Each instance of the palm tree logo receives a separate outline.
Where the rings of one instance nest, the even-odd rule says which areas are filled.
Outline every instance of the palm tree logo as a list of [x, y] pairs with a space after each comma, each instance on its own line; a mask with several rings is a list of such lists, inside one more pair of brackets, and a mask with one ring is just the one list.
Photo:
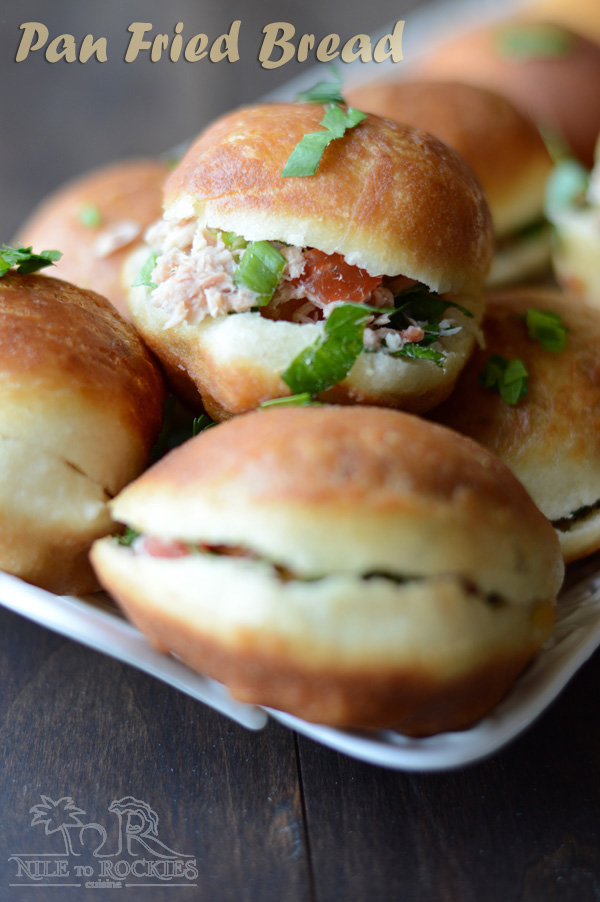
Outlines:
[[53, 833], [60, 832], [63, 838], [67, 855], [80, 855], [73, 850], [69, 831], [73, 828], [84, 826], [78, 816], [86, 814], [84, 810], [77, 807], [71, 797], [66, 796], [55, 801], [41, 793], [42, 803], [32, 806], [30, 813], [34, 815], [30, 825], [45, 824], [45, 834], [49, 835]]

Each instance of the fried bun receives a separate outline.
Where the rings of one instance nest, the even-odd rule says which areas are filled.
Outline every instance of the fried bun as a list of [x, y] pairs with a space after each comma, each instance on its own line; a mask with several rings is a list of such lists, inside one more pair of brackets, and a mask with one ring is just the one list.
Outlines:
[[126, 296], [128, 287], [123, 284], [122, 271], [123, 263], [135, 244], [141, 242], [146, 228], [161, 215], [162, 185], [169, 171], [167, 163], [161, 160], [140, 158], [114, 163], [79, 177], [60, 188], [40, 204], [20, 229], [16, 239], [24, 245], [39, 248], [58, 248], [63, 254], [52, 274], [83, 288], [92, 290], [106, 297], [125, 318], [129, 318]]
[[[300, 354], [324, 341], [343, 304], [370, 305], [355, 358], [342, 373], [310, 393], [323, 399], [343, 403], [365, 403], [424, 411], [446, 397], [472, 348], [474, 327], [483, 314], [482, 287], [492, 253], [492, 233], [488, 207], [474, 174], [455, 152], [427, 134], [370, 115], [326, 146], [314, 176], [282, 176], [290, 154], [307, 134], [319, 131], [324, 109], [319, 104], [258, 106], [234, 112], [210, 127], [192, 146], [165, 183], [164, 218], [147, 232], [147, 250], [131, 262], [133, 280], [144, 263], [148, 268], [145, 285], [131, 289], [130, 307], [134, 323], [176, 382], [185, 374], [198, 390], [209, 413], [218, 420], [253, 409], [265, 400], [304, 391], [290, 380], [288, 370]], [[240, 273], [259, 249], [281, 266], [269, 293], [263, 297]], [[388, 315], [405, 290], [420, 290], [418, 312], [408, 307], [400, 325]], [[444, 310], [448, 310], [432, 356], [427, 349], [431, 343], [429, 308], [437, 311], [435, 329]]]
[[508, 469], [485, 449], [455, 433], [408, 414], [379, 408], [310, 406], [256, 411], [207, 430], [170, 454], [117, 497], [112, 514], [140, 534], [128, 548], [109, 538], [95, 543], [91, 556], [101, 582], [158, 649], [174, 652], [193, 667], [225, 683], [239, 699], [281, 709], [313, 721], [340, 726], [393, 727], [416, 736], [466, 727], [492, 708], [550, 633], [563, 566], [555, 532]]
[[[522, 482], [540, 509], [555, 525], [566, 562], [582, 557], [600, 548], [600, 364], [598, 354], [600, 338], [600, 316], [596, 310], [555, 290], [533, 289], [491, 294], [484, 324], [486, 349], [477, 349], [450, 399], [434, 412], [435, 419], [478, 441], [499, 456]], [[481, 373], [493, 356], [522, 362], [526, 370], [527, 393], [516, 403], [507, 403], [498, 392], [482, 386]], [[559, 319], [560, 326], [549, 325], [551, 330], [564, 329], [564, 349], [552, 351], [535, 337], [535, 330], [549, 328], [544, 320], [539, 322], [528, 311], [548, 312]]]
[[92, 540], [115, 529], [108, 508], [109, 499], [142, 471], [160, 428], [165, 387], [156, 365], [131, 325], [124, 322], [104, 298], [52, 277], [7, 273], [0, 281], [0, 568], [58, 594], [90, 591], [98, 587], [87, 557]]

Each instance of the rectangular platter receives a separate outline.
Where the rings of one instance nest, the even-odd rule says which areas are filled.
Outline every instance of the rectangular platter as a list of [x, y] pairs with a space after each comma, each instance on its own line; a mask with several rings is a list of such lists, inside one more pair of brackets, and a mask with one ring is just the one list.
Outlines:
[[[248, 729], [262, 729], [270, 717], [326, 746], [363, 761], [393, 769], [411, 771], [430, 771], [456, 768], [489, 756], [527, 728], [549, 705], [600, 644], [600, 552], [588, 561], [571, 567], [557, 609], [557, 620], [553, 636], [494, 711], [471, 729], [419, 739], [407, 737], [393, 731], [347, 731], [309, 723], [284, 712], [244, 704], [235, 700], [224, 686], [191, 670], [176, 658], [156, 652], [137, 629], [127, 622], [108, 596], [101, 593], [85, 597], [57, 596], [0, 571], [0, 604], [34, 622], [139, 669], [215, 709]], [[527, 4], [512, 0], [440, 0], [422, 5], [407, 14], [403, 46], [412, 48], [410, 57], [414, 63], [424, 50], [433, 50], [438, 42], [469, 26], [506, 15]], [[322, 67], [313, 67], [266, 96], [263, 100], [289, 100], [324, 76]], [[343, 69], [348, 85], [388, 74], [390, 66], [356, 63]], [[382, 28], [372, 35], [374, 40], [388, 32], [391, 26]]]
[[39, 624], [135, 667], [195, 698], [250, 729], [260, 729], [266, 725], [268, 716], [326, 746], [363, 761], [393, 769], [411, 771], [443, 770], [463, 766], [494, 753], [524, 730], [549, 706], [575, 673], [600, 644], [600, 553], [587, 561], [570, 567], [566, 586], [559, 599], [556, 624], [552, 637], [502, 701], [490, 715], [468, 730], [415, 739], [390, 731], [348, 731], [312, 724], [282, 712], [240, 703], [219, 683], [195, 673], [174, 657], [156, 652], [139, 631], [125, 620], [110, 599], [102, 593], [86, 597], [56, 596], [0, 571], [0, 604]]

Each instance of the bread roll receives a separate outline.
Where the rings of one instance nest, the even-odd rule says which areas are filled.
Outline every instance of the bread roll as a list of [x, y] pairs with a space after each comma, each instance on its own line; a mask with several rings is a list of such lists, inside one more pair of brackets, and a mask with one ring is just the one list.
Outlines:
[[164, 386], [158, 369], [131, 325], [124, 322], [104, 298], [52, 277], [9, 273], [0, 282], [0, 568], [58, 593], [91, 591], [97, 584], [86, 556], [93, 539], [114, 529], [108, 509], [108, 500], [144, 469], [161, 424]]
[[554, 144], [561, 142], [587, 166], [591, 166], [595, 142], [600, 130], [600, 45], [556, 23], [521, 19], [500, 21], [461, 34], [444, 43], [424, 58], [418, 69], [418, 77], [425, 78], [459, 80], [489, 88], [502, 94], [534, 119]]
[[556, 534], [506, 467], [486, 450], [452, 432], [406, 414], [377, 408], [308, 407], [266, 410], [242, 416], [204, 432], [166, 457], [114, 500], [113, 516], [141, 533], [129, 549], [108, 538], [95, 544], [91, 556], [102, 583], [158, 648], [175, 652], [192, 666], [225, 683], [238, 698], [292, 712], [307, 719], [339, 726], [392, 727], [417, 735], [466, 727], [487, 712], [500, 698], [549, 633], [563, 570]]
[[[500, 457], [520, 480], [540, 509], [555, 524], [565, 560], [570, 561], [600, 549], [600, 366], [598, 360], [598, 345], [600, 341], [600, 317], [595, 310], [554, 290], [542, 289], [519, 290], [490, 295], [484, 326], [486, 349], [477, 349], [450, 399], [433, 414], [436, 420], [480, 442]], [[527, 371], [527, 394], [515, 405], [507, 404], [498, 393], [482, 387], [478, 376], [492, 355], [521, 360]], [[567, 331], [566, 345], [560, 353], [547, 350], [529, 335], [525, 320], [528, 309], [557, 313]]]
[[127, 320], [129, 316], [126, 298], [128, 286], [123, 284], [122, 271], [124, 260], [135, 245], [141, 242], [146, 228], [160, 216], [163, 184], [169, 170], [167, 163], [161, 160], [140, 158], [110, 164], [67, 183], [42, 202], [20, 229], [17, 238], [25, 247], [60, 249], [63, 255], [51, 274], [87, 289], [91, 289], [106, 297]]
[[[132, 289], [129, 309], [139, 330], [176, 381], [185, 373], [197, 388], [209, 413], [219, 419], [257, 407], [263, 400], [291, 393], [281, 375], [300, 352], [324, 336], [331, 294], [316, 293], [306, 284], [307, 254], [320, 253], [321, 264], [338, 274], [335, 301], [353, 301], [353, 283], [374, 282], [358, 300], [380, 304], [374, 294], [396, 276], [419, 284], [472, 311], [474, 324], [482, 317], [482, 285], [491, 257], [492, 239], [489, 212], [478, 183], [469, 168], [452, 150], [424, 133], [370, 116], [329, 144], [313, 177], [281, 177], [290, 153], [306, 134], [321, 130], [322, 105], [304, 105], [264, 105], [237, 111], [214, 124], [194, 143], [165, 184], [164, 221], [148, 233], [148, 245], [157, 255], [150, 286]], [[346, 378], [320, 396], [343, 403], [372, 403], [424, 411], [447, 395], [473, 344], [473, 330], [462, 324], [454, 335], [441, 339], [444, 367], [427, 360], [394, 357], [381, 346], [373, 353], [361, 353]], [[230, 231], [250, 242], [272, 241], [286, 257], [286, 265], [272, 300], [259, 308], [255, 293], [242, 296], [234, 277], [239, 258], [228, 258], [222, 239]], [[304, 318], [296, 316], [299, 301], [314, 303]], [[149, 252], [130, 263], [131, 281]], [[214, 286], [220, 277], [224, 286], [218, 294]]]
[[451, 146], [469, 163], [480, 182], [490, 207], [496, 238], [496, 247], [488, 282], [492, 285], [516, 280], [540, 271], [548, 266], [550, 258], [551, 230], [544, 217], [545, 184], [552, 169], [552, 161], [539, 131], [533, 121], [500, 94], [475, 85], [448, 81], [396, 81], [372, 81], [347, 92], [347, 100], [354, 106], [428, 132]]

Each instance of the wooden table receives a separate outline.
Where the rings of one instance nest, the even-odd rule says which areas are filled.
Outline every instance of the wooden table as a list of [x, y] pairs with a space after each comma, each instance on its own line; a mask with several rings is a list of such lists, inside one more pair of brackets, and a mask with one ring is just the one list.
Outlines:
[[[107, 810], [113, 801], [132, 797], [149, 805], [157, 815], [159, 842], [184, 855], [192, 877], [164, 884], [150, 871], [149, 886], [128, 886], [145, 878], [124, 878], [121, 888], [126, 899], [172, 899], [342, 902], [388, 900], [430, 902], [538, 902], [598, 900], [600, 892], [600, 655], [585, 665], [553, 707], [519, 739], [489, 760], [455, 771], [422, 775], [389, 771], [341, 756], [272, 722], [262, 731], [252, 733], [153, 679], [0, 609], [0, 754], [0, 900], [113, 898], [106, 888], [95, 895], [74, 869], [93, 868], [96, 878], [101, 859], [93, 857], [102, 830], [71, 828], [46, 834], [44, 822], [33, 825], [31, 807], [70, 797], [82, 813], [74, 817], [81, 824], [98, 823], [107, 830], [107, 877], [126, 873], [133, 858], [115, 854], [117, 816]], [[58, 861], [65, 848], [65, 831], [72, 847], [62, 859], [78, 887], [14, 886], [27, 880], [13, 855], [29, 853], [29, 860]], [[148, 852], [135, 840], [132, 851], [143, 860], [155, 860], [161, 845], [151, 840]]]

